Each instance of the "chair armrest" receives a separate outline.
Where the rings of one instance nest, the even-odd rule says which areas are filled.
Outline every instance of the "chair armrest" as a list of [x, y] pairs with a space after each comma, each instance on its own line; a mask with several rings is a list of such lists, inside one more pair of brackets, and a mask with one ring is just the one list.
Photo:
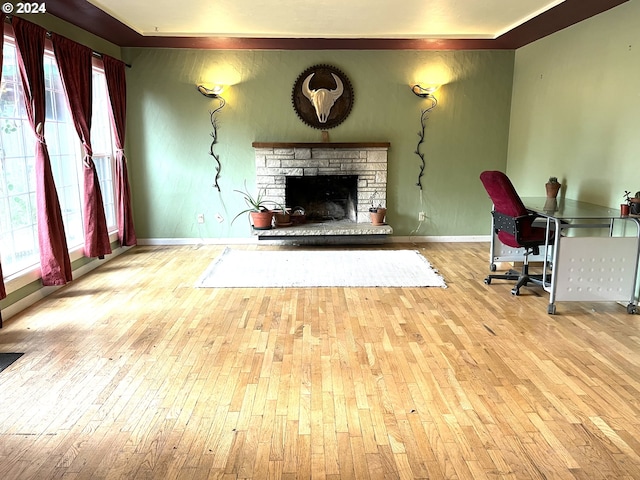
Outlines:
[[525, 220], [532, 224], [535, 219], [542, 217], [535, 212], [528, 210], [529, 214], [515, 217], [493, 211], [492, 213], [494, 220], [494, 230], [497, 234], [498, 231], [503, 231], [514, 236], [518, 242], [521, 242], [521, 236], [522, 230], [521, 226]]
[[498, 233], [499, 231], [503, 231], [512, 235], [515, 237], [518, 229], [517, 220], [518, 217], [514, 217], [494, 211], [493, 210], [492, 215], [494, 220], [493, 225], [495, 233]]

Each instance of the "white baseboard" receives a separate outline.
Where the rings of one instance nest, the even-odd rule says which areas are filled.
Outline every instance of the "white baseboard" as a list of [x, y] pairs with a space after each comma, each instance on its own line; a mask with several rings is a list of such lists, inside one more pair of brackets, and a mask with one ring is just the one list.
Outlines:
[[166, 246], [199, 245], [232, 245], [236, 244], [253, 245], [258, 243], [257, 237], [250, 238], [159, 238], [137, 239], [137, 245], [154, 246]]
[[[199, 238], [160, 238], [138, 239], [138, 245], [161, 246], [173, 245], [177, 246], [186, 245], [232, 245], [236, 244], [253, 245], [260, 243], [256, 237], [250, 238], [209, 238], [205, 239]], [[473, 242], [490, 242], [491, 238], [490, 235], [475, 236], [392, 236], [388, 237], [389, 243], [450, 243]]]
[[491, 235], [485, 235], [479, 236], [475, 235], [473, 236], [390, 236], [390, 243], [451, 243], [474, 242], [491, 242]]

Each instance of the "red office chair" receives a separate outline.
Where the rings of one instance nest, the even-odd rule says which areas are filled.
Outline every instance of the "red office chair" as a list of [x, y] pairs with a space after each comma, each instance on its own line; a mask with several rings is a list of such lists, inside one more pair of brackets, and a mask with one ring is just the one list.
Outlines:
[[[511, 291], [512, 295], [519, 295], [521, 286], [526, 286], [529, 282], [539, 285], [543, 285], [544, 275], [530, 275], [528, 259], [530, 254], [538, 255], [540, 247], [546, 244], [546, 228], [533, 225], [534, 220], [539, 217], [536, 213], [527, 210], [508, 177], [502, 171], [485, 171], [480, 175], [480, 179], [493, 203], [492, 215], [494, 220], [493, 224], [495, 233], [500, 241], [507, 246], [525, 249], [522, 272], [511, 270], [505, 274], [489, 274], [484, 281], [488, 286], [493, 279], [501, 279], [518, 281]], [[552, 243], [553, 235], [551, 232], [548, 245]]]

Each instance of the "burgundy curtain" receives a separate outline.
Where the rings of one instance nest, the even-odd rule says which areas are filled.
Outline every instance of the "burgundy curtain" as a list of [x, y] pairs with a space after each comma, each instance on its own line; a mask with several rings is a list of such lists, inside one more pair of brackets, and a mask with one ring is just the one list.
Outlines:
[[[1, 262], [0, 260], [0, 300], [6, 297], [6, 292], [4, 283]], [[3, 60], [3, 49], [4, 35], [0, 35], [0, 73], [1, 75]], [[4, 26], [5, 18], [5, 14], [0, 12], [0, 25]], [[1, 313], [0, 315], [0, 323], [2, 320]]]
[[72, 280], [72, 274], [61, 211], [56, 191], [47, 147], [44, 136], [45, 114], [46, 107], [43, 58], [46, 32], [42, 27], [22, 20], [18, 17], [13, 17], [12, 21], [18, 53], [18, 60], [25, 101], [25, 106], [30, 125], [36, 137], [35, 150], [37, 214], [42, 279], [43, 285], [63, 285]]
[[76, 130], [83, 145], [85, 152], [83, 163], [84, 181], [84, 196], [83, 201], [85, 242], [84, 253], [86, 257], [102, 257], [107, 254], [111, 253], [108, 231], [102, 196], [97, 173], [92, 157], [92, 151], [90, 135], [92, 112], [92, 50], [86, 47], [52, 32], [52, 41], [64, 88], [66, 93]]
[[116, 159], [116, 195], [119, 237], [122, 246], [135, 246], [137, 242], [133, 221], [130, 188], [128, 179], [127, 162], [124, 152], [126, 121], [126, 89], [125, 64], [121, 61], [104, 54], [103, 59], [105, 74], [110, 100], [110, 114], [117, 148]]

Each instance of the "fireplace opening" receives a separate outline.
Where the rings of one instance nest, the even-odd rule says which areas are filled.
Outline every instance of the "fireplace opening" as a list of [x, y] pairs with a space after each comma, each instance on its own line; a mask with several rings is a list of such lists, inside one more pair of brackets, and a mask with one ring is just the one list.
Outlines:
[[357, 175], [321, 175], [317, 176], [286, 176], [285, 195], [286, 206], [304, 208], [307, 220], [319, 222], [347, 220], [357, 222]]

